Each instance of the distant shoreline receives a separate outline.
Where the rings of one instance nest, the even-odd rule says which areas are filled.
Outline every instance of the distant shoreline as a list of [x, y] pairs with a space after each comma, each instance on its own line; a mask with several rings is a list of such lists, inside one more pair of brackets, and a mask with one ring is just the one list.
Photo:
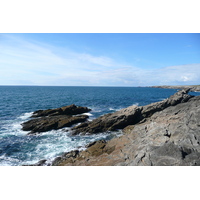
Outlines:
[[153, 88], [159, 88], [174, 89], [190, 89], [190, 91], [196, 92], [200, 92], [200, 85], [190, 85], [176, 86], [162, 85], [164, 86], [150, 86]]

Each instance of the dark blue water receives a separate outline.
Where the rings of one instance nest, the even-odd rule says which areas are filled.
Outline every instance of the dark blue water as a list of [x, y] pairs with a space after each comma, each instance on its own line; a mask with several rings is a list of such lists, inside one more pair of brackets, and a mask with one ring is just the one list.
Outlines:
[[35, 163], [42, 159], [47, 159], [50, 161], [57, 156], [64, 152], [79, 148], [83, 148], [88, 143], [98, 139], [108, 139], [120, 133], [116, 132], [109, 135], [105, 133], [89, 136], [77, 136], [71, 137], [64, 129], [51, 131], [34, 136], [26, 136], [27, 132], [21, 130], [21, 123], [29, 119], [33, 111], [41, 109], [47, 109], [60, 107], [72, 104], [75, 104], [79, 106], [86, 106], [92, 109], [89, 115], [91, 120], [106, 113], [113, 112], [132, 105], [145, 105], [165, 99], [176, 92], [177, 90], [170, 89], [133, 87], [54, 87], [32, 86], [0, 86], [0, 165], [19, 165]]

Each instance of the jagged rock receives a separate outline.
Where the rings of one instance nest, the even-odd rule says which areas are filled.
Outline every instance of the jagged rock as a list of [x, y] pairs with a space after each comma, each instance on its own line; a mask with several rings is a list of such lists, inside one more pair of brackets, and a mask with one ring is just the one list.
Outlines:
[[[77, 151], [75, 155], [70, 157], [65, 156], [60, 158], [58, 163], [55, 159], [52, 165], [58, 165], [89, 166], [87, 165], [98, 166], [119, 166], [117, 165], [126, 166], [139, 166], [143, 165], [150, 166], [177, 166], [200, 165], [200, 113], [200, 96], [183, 98], [180, 102], [181, 98], [177, 98], [177, 102], [176, 106], [172, 100], [175, 96], [167, 100], [173, 102], [167, 107], [153, 113], [146, 114], [147, 117], [134, 125], [127, 126], [124, 130], [124, 135], [106, 142], [104, 141], [98, 141], [90, 144], [86, 150], [82, 151]], [[180, 97], [184, 93], [179, 92]], [[71, 155], [70, 151], [67, 155]]]
[[72, 135], [75, 135], [80, 133], [83, 134], [91, 134], [108, 131], [113, 131], [118, 129], [122, 129], [129, 125], [133, 125], [137, 123], [145, 118], [150, 116], [154, 113], [164, 109], [170, 106], [174, 106], [182, 102], [187, 102], [192, 96], [187, 94], [189, 91], [189, 89], [185, 90], [182, 90], [176, 93], [169, 98], [160, 102], [153, 103], [149, 105], [137, 107], [138, 106], [131, 106], [127, 108], [121, 110], [114, 113], [110, 113], [93, 120], [94, 121], [84, 123], [74, 127]]
[[141, 119], [137, 117], [140, 116], [140, 109], [136, 106], [130, 106], [130, 107], [123, 109], [117, 112], [111, 114], [111, 113], [105, 115], [93, 120], [92, 122], [87, 122], [79, 125], [73, 128], [72, 127], [73, 133], [71, 134], [75, 135], [80, 133], [83, 134], [90, 134], [108, 131], [112, 131], [123, 128], [129, 124], [134, 123], [132, 122], [137, 122]]
[[173, 95], [169, 97], [169, 98], [159, 102], [154, 103], [141, 107], [141, 110], [142, 118], [145, 118], [150, 116], [155, 113], [155, 112], [160, 111], [170, 106], [174, 106], [180, 103], [186, 102], [193, 96], [186, 94], [191, 90], [189, 89], [184, 89], [179, 91]]
[[52, 163], [52, 166], [72, 165], [76, 165], [77, 162], [86, 163], [83, 165], [86, 165], [91, 162], [90, 159], [97, 158], [98, 158], [99, 155], [101, 157], [102, 154], [105, 153], [108, 155], [112, 153], [113, 152], [115, 148], [114, 147], [110, 148], [106, 146], [107, 142], [104, 140], [100, 140], [91, 143], [86, 146], [88, 148], [84, 151], [82, 151], [74, 150], [70, 152], [66, 153], [61, 156], [56, 158]]
[[51, 116], [60, 115], [75, 115], [85, 113], [90, 111], [92, 110], [86, 107], [83, 107], [77, 106], [73, 104], [71, 105], [59, 108], [54, 109], [42, 110], [35, 111], [32, 116], [33, 117]]
[[84, 122], [88, 117], [89, 116], [85, 115], [69, 116], [67, 115], [57, 115], [59, 116], [44, 117], [33, 119], [26, 122], [22, 124], [22, 130], [27, 131], [32, 131], [28, 134], [31, 134], [41, 132], [45, 132], [47, 131], [60, 129], [65, 127], [69, 127], [77, 123]]
[[32, 131], [28, 134], [33, 134], [47, 131], [60, 129], [65, 127], [69, 127], [73, 125], [81, 122], [85, 122], [88, 117], [88, 115], [77, 115], [80, 114], [85, 113], [91, 111], [91, 109], [84, 107], [77, 106], [73, 104], [71, 105], [55, 109], [41, 110], [35, 111], [32, 116], [32, 118], [35, 118], [21, 124], [22, 126], [22, 130], [27, 131]]

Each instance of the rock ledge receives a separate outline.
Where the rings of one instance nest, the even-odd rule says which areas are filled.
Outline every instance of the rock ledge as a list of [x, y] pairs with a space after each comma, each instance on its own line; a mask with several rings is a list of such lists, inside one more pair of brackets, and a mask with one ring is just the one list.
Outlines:
[[92, 110], [90, 108], [77, 106], [73, 104], [71, 105], [55, 109], [41, 110], [35, 111], [31, 117], [34, 118], [22, 124], [22, 130], [27, 131], [32, 131], [28, 134], [34, 134], [47, 131], [60, 129], [65, 127], [69, 127], [77, 123], [83, 122], [87, 120], [88, 116], [89, 115], [79, 115], [90, 111]]

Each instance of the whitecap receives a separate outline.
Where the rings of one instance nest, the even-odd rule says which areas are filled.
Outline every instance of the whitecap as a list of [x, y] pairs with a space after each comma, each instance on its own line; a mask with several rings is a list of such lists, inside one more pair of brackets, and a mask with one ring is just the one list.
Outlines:
[[25, 113], [18, 117], [18, 119], [20, 119], [24, 121], [25, 120], [26, 120], [32, 116], [33, 112], [27, 112], [29, 113]]
[[1, 131], [1, 136], [16, 135], [16, 136], [19, 135], [25, 135], [29, 132], [27, 131], [22, 131], [22, 127], [20, 122], [19, 121], [15, 122], [17, 121], [13, 121], [9, 120], [11, 121], [7, 121], [7, 123], [2, 126], [3, 131]]
[[84, 115], [93, 116], [93, 114], [89, 113], [83, 113]]
[[0, 165], [3, 166], [10, 166], [17, 165], [19, 162], [19, 160], [15, 158], [9, 157], [4, 154], [0, 156]]

